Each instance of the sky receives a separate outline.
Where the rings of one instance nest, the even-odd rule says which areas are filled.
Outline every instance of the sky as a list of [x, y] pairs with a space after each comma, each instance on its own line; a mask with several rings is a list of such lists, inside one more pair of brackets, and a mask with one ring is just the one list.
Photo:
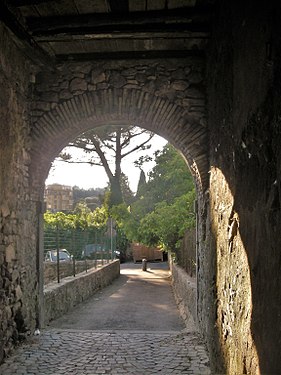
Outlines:
[[[71, 164], [55, 160], [53, 163], [53, 167], [50, 169], [48, 177], [45, 181], [46, 185], [57, 183], [70, 186], [77, 186], [84, 189], [99, 188], [107, 187], [108, 179], [102, 166], [92, 166], [85, 164]], [[142, 153], [134, 153], [123, 159], [121, 167], [123, 172], [127, 175], [130, 187], [133, 192], [136, 192], [140, 174], [140, 169], [135, 167], [133, 163]], [[155, 135], [151, 142], [152, 146], [150, 150], [146, 151], [146, 153], [152, 156], [155, 151], [163, 148], [163, 146], [168, 142], [163, 138]], [[143, 169], [146, 174], [152, 169], [155, 164], [153, 160], [153, 162], [144, 163]]]

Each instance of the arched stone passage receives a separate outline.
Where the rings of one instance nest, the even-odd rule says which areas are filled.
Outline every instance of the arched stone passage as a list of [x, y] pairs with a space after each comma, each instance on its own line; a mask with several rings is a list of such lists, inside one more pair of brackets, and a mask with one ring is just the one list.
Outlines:
[[207, 129], [205, 123], [205, 104], [203, 88], [202, 66], [197, 62], [192, 61], [185, 68], [167, 63], [165, 69], [156, 62], [152, 66], [143, 65], [127, 66], [120, 68], [118, 64], [113, 66], [97, 67], [90, 64], [65, 66], [61, 68], [61, 73], [54, 75], [38, 76], [33, 104], [31, 138], [32, 138], [31, 173], [33, 180], [44, 182], [52, 161], [67, 143], [86, 130], [99, 126], [111, 124], [116, 125], [133, 124], [152, 131], [165, 138], [179, 149], [185, 158], [195, 178], [198, 189], [202, 191], [207, 188], [208, 182]]
[[155, 97], [150, 94], [135, 90], [128, 90], [105, 90], [98, 93], [86, 93], [75, 97], [57, 106], [54, 110], [47, 114], [33, 127], [32, 138], [33, 143], [32, 150], [34, 159], [33, 163], [34, 171], [45, 174], [51, 162], [61, 149], [72, 139], [86, 130], [99, 126], [111, 124], [116, 125], [133, 124], [152, 131], [164, 137], [176, 146], [183, 154], [187, 161], [200, 189], [206, 185], [206, 175], [207, 159], [205, 151], [206, 139], [206, 128], [188, 121], [188, 116], [184, 116], [184, 110], [180, 107], [167, 100]]
[[[198, 54], [201, 43], [193, 44], [193, 38], [186, 42], [186, 32], [176, 43], [178, 50], [172, 51], [174, 40], [158, 36], [153, 43], [142, 42], [140, 50], [135, 33], [133, 19], [128, 18], [132, 35], [124, 35], [129, 43], [125, 52], [121, 43], [118, 56], [129, 60], [66, 63], [55, 67], [56, 71], [51, 73], [48, 66], [37, 59], [42, 55], [34, 43], [32, 29], [26, 28], [26, 15], [30, 14], [27, 5], [20, 9], [19, 2], [9, 0], [0, 8], [5, 10], [0, 27], [1, 128], [0, 149], [0, 262], [1, 280], [0, 329], [1, 333], [0, 362], [21, 338], [33, 331], [38, 322], [38, 292], [39, 228], [40, 197], [50, 162], [71, 138], [91, 125], [98, 126], [107, 121], [139, 121], [137, 109], [143, 108], [143, 126], [155, 129], [158, 134], [163, 135], [182, 151], [194, 171], [198, 172], [197, 185], [204, 189], [208, 186], [198, 225], [198, 313], [201, 330], [207, 341], [214, 373], [255, 373], [281, 374], [281, 313], [280, 233], [281, 219], [281, 121], [280, 90], [281, 74], [280, 3], [272, 2], [200, 1], [193, 17], [185, 19], [187, 28], [201, 24], [197, 11], [203, 10], [206, 3], [212, 26], [206, 55], [209, 147], [205, 145], [208, 136], [205, 124], [205, 89], [204, 61], [199, 57], [181, 58], [187, 54]], [[70, 33], [66, 47], [63, 42], [47, 44], [41, 40], [48, 52], [56, 52], [62, 59], [95, 57]], [[45, 7], [46, 14], [61, 12], [61, 20], [68, 30], [70, 24], [63, 18], [70, 12], [65, 1], [61, 9]], [[100, 45], [98, 56], [110, 59], [117, 54], [113, 48], [104, 54], [102, 42], [92, 39], [90, 43], [93, 49]], [[95, 113], [87, 114], [87, 104], [95, 95], [99, 98], [96, 103]], [[147, 102], [139, 108], [133, 94], [140, 98], [147, 95]], [[158, 25], [165, 33], [168, 19], [166, 15]], [[240, 224], [238, 230], [229, 236], [232, 223]], [[185, 25], [181, 22], [175, 22], [169, 31]], [[38, 74], [34, 85], [34, 70], [45, 71]], [[73, 113], [69, 121], [64, 120], [67, 113]], [[171, 122], [165, 121], [164, 115], [171, 115]], [[119, 100], [123, 112], [118, 117]], [[208, 163], [212, 166], [208, 183]], [[130, 56], [140, 56], [141, 60], [132, 60]], [[150, 56], [151, 60], [144, 60], [143, 55]], [[162, 60], [151, 58], [160, 55]], [[177, 55], [177, 59], [166, 58]]]

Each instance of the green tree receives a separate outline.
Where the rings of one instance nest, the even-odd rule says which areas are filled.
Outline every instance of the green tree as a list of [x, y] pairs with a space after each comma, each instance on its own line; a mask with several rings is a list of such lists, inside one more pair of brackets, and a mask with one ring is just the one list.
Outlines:
[[158, 202], [165, 201], [170, 204], [175, 198], [180, 196], [193, 189], [194, 187], [193, 180], [186, 163], [181, 155], [170, 143], [164, 146], [163, 151], [157, 151], [155, 154], [155, 166], [149, 174], [149, 180], [145, 192], [145, 196], [149, 197], [155, 205]]
[[[63, 151], [60, 155], [60, 160], [72, 163], [86, 163], [92, 165], [103, 167], [107, 175], [109, 182], [111, 194], [109, 204], [111, 205], [122, 203], [124, 199], [122, 188], [122, 174], [121, 163], [124, 158], [133, 153], [140, 150], [144, 151], [150, 148], [151, 145], [149, 143], [154, 134], [150, 132], [135, 126], [105, 126], [85, 132], [67, 146], [80, 149], [85, 153], [85, 160], [74, 160], [71, 153]], [[131, 142], [136, 140], [140, 140], [137, 142]]]
[[138, 217], [138, 221], [148, 213], [153, 211], [157, 203], [165, 201], [167, 204], [171, 204], [178, 197], [183, 195], [194, 188], [193, 180], [186, 163], [183, 158], [175, 148], [171, 145], [167, 143], [162, 150], [155, 153], [155, 166], [149, 174], [149, 181], [141, 186], [138, 192], [138, 200], [132, 204], [131, 212]]
[[124, 173], [121, 173], [121, 179], [120, 179], [122, 195], [124, 203], [126, 204], [130, 204], [132, 203], [134, 199], [134, 195], [131, 189], [130, 188], [128, 178]]
[[131, 213], [131, 209], [130, 206], [125, 205], [127, 204], [121, 203], [123, 204], [113, 206], [110, 211], [111, 216], [114, 218], [117, 224], [118, 228], [126, 235], [127, 239], [131, 241], [135, 241], [137, 237], [137, 230], [139, 222], [136, 217], [136, 216]]
[[140, 175], [140, 176], [138, 184], [136, 196], [139, 197], [141, 196], [142, 192], [143, 191], [144, 191], [146, 183], [146, 177], [144, 172], [141, 168]]
[[129, 207], [123, 204], [112, 208], [111, 213], [131, 241], [141, 242], [148, 245], [153, 245], [160, 246], [165, 249], [173, 249], [179, 245], [179, 241], [182, 239], [185, 230], [195, 225], [193, 207], [195, 196], [194, 184], [191, 175], [185, 162], [182, 157], [173, 146], [167, 144], [162, 151], [156, 152], [155, 166], [149, 175], [149, 181], [138, 189], [137, 199]]
[[148, 214], [141, 219], [138, 231], [138, 240], [152, 246], [159, 246], [164, 249], [174, 250], [179, 247], [180, 242], [184, 235], [185, 230], [189, 228], [193, 228], [195, 224], [195, 216], [193, 212], [193, 204], [195, 197], [195, 192], [194, 189], [189, 192], [175, 199], [173, 203], [169, 204], [165, 201], [156, 204], [154, 211]]

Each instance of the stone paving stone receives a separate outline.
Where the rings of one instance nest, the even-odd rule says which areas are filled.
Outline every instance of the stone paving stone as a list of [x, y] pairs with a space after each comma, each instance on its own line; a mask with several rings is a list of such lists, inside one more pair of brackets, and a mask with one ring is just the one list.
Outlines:
[[205, 349], [196, 333], [184, 332], [125, 332], [119, 331], [111, 332], [60, 330], [47, 330], [31, 343], [22, 347], [0, 367], [0, 374], [9, 375], [33, 375], [62, 375], [66, 374], [79, 375], [112, 374], [142, 375], [159, 374], [167, 375], [174, 374], [180, 374], [207, 375], [211, 374], [209, 367], [208, 359]]

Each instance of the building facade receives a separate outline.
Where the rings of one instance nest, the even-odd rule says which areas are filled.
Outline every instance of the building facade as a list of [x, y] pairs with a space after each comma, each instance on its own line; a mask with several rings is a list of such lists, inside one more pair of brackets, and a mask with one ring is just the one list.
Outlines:
[[45, 196], [46, 208], [47, 210], [52, 212], [65, 211], [71, 211], [73, 208], [73, 190], [71, 186], [62, 185], [58, 184], [50, 184], [52, 185], [47, 185], [45, 189]]

